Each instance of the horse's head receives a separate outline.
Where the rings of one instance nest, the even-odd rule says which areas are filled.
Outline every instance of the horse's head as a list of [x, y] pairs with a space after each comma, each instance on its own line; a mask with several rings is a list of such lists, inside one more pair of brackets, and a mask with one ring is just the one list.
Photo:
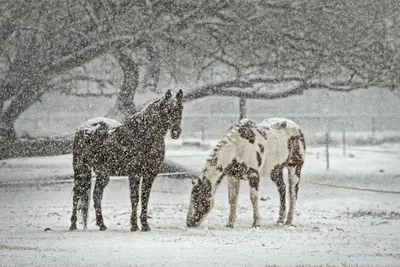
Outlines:
[[206, 216], [211, 210], [213, 206], [213, 201], [212, 186], [210, 180], [209, 180], [203, 176], [204, 174], [200, 177], [197, 177], [192, 181], [193, 185], [187, 217], [187, 227], [198, 227], [206, 217]]
[[169, 89], [168, 89], [164, 96], [163, 102], [162, 103], [162, 107], [163, 117], [166, 121], [170, 130], [171, 138], [176, 139], [180, 137], [181, 131], [181, 126], [183, 107], [182, 99], [183, 97], [183, 93], [181, 88], [174, 96]]

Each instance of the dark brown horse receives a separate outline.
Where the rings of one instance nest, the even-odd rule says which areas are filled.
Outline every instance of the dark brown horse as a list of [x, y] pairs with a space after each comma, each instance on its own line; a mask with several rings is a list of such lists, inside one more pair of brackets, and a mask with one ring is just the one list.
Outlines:
[[147, 221], [147, 212], [150, 193], [153, 182], [157, 175], [164, 160], [165, 150], [164, 139], [169, 129], [173, 139], [179, 138], [181, 131], [181, 124], [183, 107], [182, 100], [183, 94], [181, 89], [177, 94], [172, 94], [169, 89], [163, 96], [150, 103], [123, 124], [111, 119], [103, 118], [94, 118], [84, 123], [76, 132], [73, 147], [74, 188], [73, 205], [70, 230], [76, 230], [77, 214], [78, 208], [82, 212], [84, 229], [87, 229], [87, 221], [91, 188], [91, 174], [92, 168], [96, 176], [96, 180], [93, 194], [94, 206], [96, 217], [96, 224], [103, 230], [108, 229], [104, 223], [101, 208], [101, 202], [104, 189], [109, 181], [109, 176], [129, 176], [131, 207], [132, 211], [131, 218], [131, 231], [138, 231], [137, 214], [137, 208], [139, 200], [139, 187], [142, 179], [141, 194], [141, 212], [140, 219], [143, 231], [149, 231], [150, 227]]

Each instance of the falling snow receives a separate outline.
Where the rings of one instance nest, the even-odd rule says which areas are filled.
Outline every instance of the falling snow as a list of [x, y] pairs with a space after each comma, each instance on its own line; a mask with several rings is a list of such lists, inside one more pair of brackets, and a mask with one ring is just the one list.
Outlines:
[[[396, 0], [358, 1], [258, 0], [200, 0], [170, 1], [165, 0], [127, 1], [3, 0], [0, 9], [0, 219], [0, 266], [315, 266], [400, 266], [399, 204], [400, 178], [400, 2]], [[72, 144], [77, 129], [89, 136], [104, 129], [113, 131], [134, 117], [144, 107], [168, 91], [183, 92], [183, 114], [175, 114], [180, 129], [165, 135], [166, 152], [159, 176], [152, 187], [148, 213], [152, 231], [130, 233], [131, 208], [128, 178], [113, 176], [104, 191], [102, 210], [109, 229], [101, 233], [95, 223], [94, 209], [90, 207], [88, 231], [68, 231], [72, 208], [73, 169]], [[233, 229], [225, 229], [229, 209], [227, 184], [224, 179], [216, 194], [215, 206], [202, 227], [195, 229], [187, 228], [185, 221], [192, 188], [191, 179], [201, 171], [214, 145], [242, 118], [261, 123], [269, 118], [268, 127], [280, 127], [282, 120], [273, 118], [288, 118], [301, 128], [308, 145], [293, 227], [276, 226], [278, 204], [276, 186], [265, 176], [260, 189], [260, 209], [262, 224], [259, 230], [251, 230], [252, 210], [246, 182], [240, 190], [237, 224]], [[146, 135], [134, 144], [148, 148], [156, 143], [145, 144]], [[155, 125], [168, 125], [154, 116]], [[170, 112], [160, 110], [169, 118]], [[146, 156], [141, 162], [151, 162]]]

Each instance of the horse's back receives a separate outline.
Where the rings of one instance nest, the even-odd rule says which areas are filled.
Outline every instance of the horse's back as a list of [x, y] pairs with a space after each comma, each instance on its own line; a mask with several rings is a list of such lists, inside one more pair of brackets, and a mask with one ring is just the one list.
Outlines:
[[265, 153], [264, 157], [266, 158], [264, 167], [262, 172], [269, 174], [274, 167], [281, 164], [285, 163], [288, 159], [290, 153], [289, 149], [292, 147], [291, 142], [299, 142], [298, 140], [302, 139], [301, 143], [305, 140], [299, 126], [294, 122], [288, 119], [284, 118], [269, 118], [256, 125], [260, 129], [262, 129], [266, 134], [265, 135], [266, 137], [263, 143], [265, 147]]
[[268, 118], [264, 120], [260, 123], [257, 125], [266, 128], [280, 130], [280, 129], [293, 130], [297, 130], [297, 134], [299, 134], [300, 128], [296, 123], [289, 119], [284, 118], [280, 118], [276, 117], [277, 118]]
[[93, 134], [103, 129], [108, 131], [113, 130], [118, 127], [122, 125], [121, 123], [116, 120], [104, 117], [95, 117], [88, 120], [83, 123], [77, 128], [76, 133], [80, 132], [84, 132], [86, 134]]
[[[109, 137], [112, 132], [123, 124], [113, 119], [101, 117], [96, 117], [86, 121], [77, 127], [75, 134], [73, 146], [73, 155], [74, 159], [91, 157], [92, 158], [94, 154], [102, 153], [100, 149], [105, 140]], [[90, 161], [92, 159], [86, 159]]]

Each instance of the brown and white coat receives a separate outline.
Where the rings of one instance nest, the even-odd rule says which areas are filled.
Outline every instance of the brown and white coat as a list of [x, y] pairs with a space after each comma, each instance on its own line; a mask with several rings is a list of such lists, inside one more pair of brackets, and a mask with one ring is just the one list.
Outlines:
[[[228, 133], [217, 145], [210, 155], [200, 176], [193, 181], [193, 186], [187, 218], [187, 226], [192, 227], [199, 226], [213, 207], [214, 201], [214, 193], [222, 179], [227, 175], [229, 190], [230, 213], [227, 227], [233, 227], [236, 217], [236, 211], [240, 180], [248, 180], [250, 185], [250, 197], [253, 207], [254, 220], [253, 227], [260, 227], [260, 216], [258, 206], [258, 196], [260, 177], [268, 175], [277, 186], [280, 197], [280, 207], [278, 223], [283, 223], [285, 219], [288, 225], [292, 224], [296, 200], [299, 187], [300, 176], [305, 156], [305, 142], [304, 137], [298, 125], [288, 119], [278, 118], [271, 118], [257, 124], [249, 119], [242, 119], [238, 124], [234, 125]], [[286, 218], [286, 184], [283, 179], [283, 170], [286, 166], [289, 172], [289, 188], [290, 200], [289, 211]]]

